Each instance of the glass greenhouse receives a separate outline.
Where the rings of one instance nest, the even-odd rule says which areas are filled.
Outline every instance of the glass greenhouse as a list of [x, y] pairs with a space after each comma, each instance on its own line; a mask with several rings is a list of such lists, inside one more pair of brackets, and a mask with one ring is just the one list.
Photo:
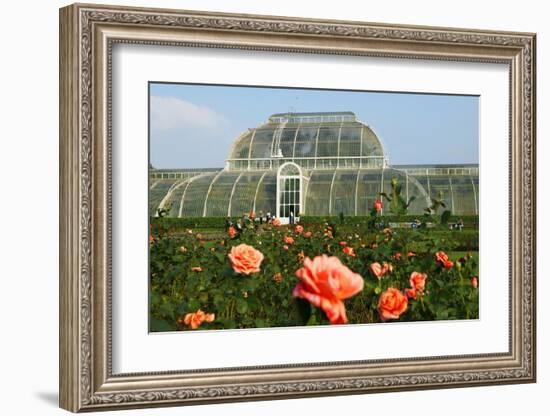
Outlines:
[[156, 215], [158, 208], [169, 209], [169, 215], [176, 217], [217, 216], [239, 216], [249, 211], [269, 213], [280, 218], [285, 222], [292, 215], [368, 215], [374, 200], [380, 198], [380, 192], [391, 192], [390, 183], [394, 177], [402, 184], [405, 198], [417, 197], [409, 208], [409, 213], [420, 214], [430, 203], [430, 197], [441, 197], [454, 215], [478, 214], [478, 165], [420, 166], [391, 166], [386, 156], [381, 142], [370, 126], [359, 121], [353, 112], [333, 112], [329, 113], [289, 113], [272, 115], [265, 124], [247, 130], [235, 139], [223, 169], [188, 169], [168, 170], [150, 169], [149, 204], [150, 215]]

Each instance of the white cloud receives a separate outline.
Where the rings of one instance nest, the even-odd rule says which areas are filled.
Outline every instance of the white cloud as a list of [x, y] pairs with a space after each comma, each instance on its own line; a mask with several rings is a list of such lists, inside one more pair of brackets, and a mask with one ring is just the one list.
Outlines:
[[206, 106], [200, 106], [184, 100], [175, 97], [151, 96], [150, 111], [151, 109], [151, 121], [153, 130], [162, 131], [175, 130], [185, 128], [197, 128], [218, 129], [228, 124], [228, 120], [224, 115], [220, 114]]

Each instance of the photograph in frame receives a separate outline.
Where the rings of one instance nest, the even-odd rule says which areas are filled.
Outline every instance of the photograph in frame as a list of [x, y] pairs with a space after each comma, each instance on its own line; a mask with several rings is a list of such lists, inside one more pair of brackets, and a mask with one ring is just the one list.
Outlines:
[[334, 324], [478, 319], [479, 131], [479, 97], [473, 96], [166, 83], [149, 83], [149, 184], [150, 328], [152, 332], [206, 329], [232, 329]]

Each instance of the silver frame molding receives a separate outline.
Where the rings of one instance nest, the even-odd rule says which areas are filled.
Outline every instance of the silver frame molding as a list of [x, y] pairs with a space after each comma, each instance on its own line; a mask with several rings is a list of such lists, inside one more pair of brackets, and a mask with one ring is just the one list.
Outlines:
[[[60, 9], [60, 407], [74, 412], [83, 411], [335, 395], [532, 382], [536, 381], [535, 281], [535, 34], [379, 24], [280, 17], [76, 4]], [[159, 373], [113, 374], [111, 362], [111, 246], [111, 68], [112, 46], [116, 43], [128, 43], [185, 47], [223, 48], [298, 53], [370, 56], [503, 63], [510, 68], [510, 275], [510, 335], [508, 352], [479, 355], [339, 362], [185, 371]]]

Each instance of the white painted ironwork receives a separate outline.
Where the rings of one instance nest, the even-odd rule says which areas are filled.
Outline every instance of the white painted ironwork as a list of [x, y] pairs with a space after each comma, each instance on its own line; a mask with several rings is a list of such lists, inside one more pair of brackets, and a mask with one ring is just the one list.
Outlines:
[[244, 172], [241, 172], [235, 181], [232, 188], [229, 200], [228, 207], [228, 211], [227, 216], [230, 217], [231, 215], [231, 207], [233, 195], [234, 193], [238, 182], [242, 176]]
[[221, 170], [213, 179], [209, 186], [205, 199], [203, 210], [203, 217], [205, 217], [207, 212], [207, 204], [209, 196], [209, 195], [214, 184], [222, 173], [225, 171], [223, 170]]

